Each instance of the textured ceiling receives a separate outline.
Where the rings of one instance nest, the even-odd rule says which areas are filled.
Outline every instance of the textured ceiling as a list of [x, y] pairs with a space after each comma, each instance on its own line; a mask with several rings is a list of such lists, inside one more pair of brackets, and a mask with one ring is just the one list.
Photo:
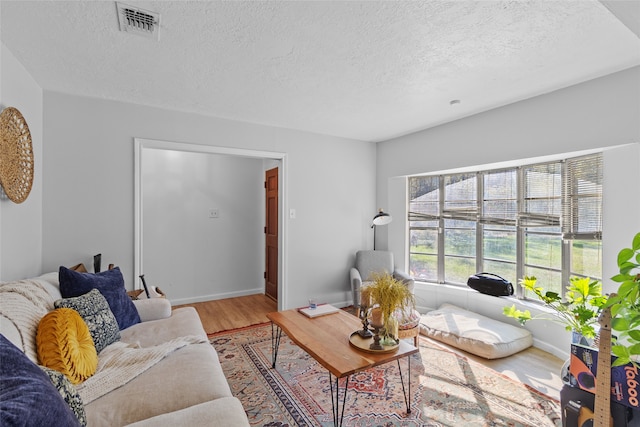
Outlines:
[[[575, 0], [569, 1], [208, 1], [123, 1], [127, 4], [161, 13], [160, 41], [119, 31], [115, 2], [111, 1], [0, 1], [1, 35], [2, 41], [44, 89], [85, 96], [117, 100], [244, 121], [369, 141], [385, 140], [518, 101], [640, 64], [640, 38], [615, 15], [616, 1]], [[625, 6], [633, 14], [640, 3], [635, 0]], [[449, 105], [456, 98], [461, 103]]]

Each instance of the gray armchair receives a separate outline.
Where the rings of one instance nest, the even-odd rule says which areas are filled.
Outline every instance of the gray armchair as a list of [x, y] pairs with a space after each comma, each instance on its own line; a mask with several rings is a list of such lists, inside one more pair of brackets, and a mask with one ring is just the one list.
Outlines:
[[358, 313], [361, 302], [361, 289], [363, 282], [371, 280], [371, 276], [376, 273], [381, 274], [387, 273], [406, 284], [412, 294], [414, 290], [414, 279], [404, 272], [395, 268], [394, 263], [393, 253], [388, 251], [372, 250], [364, 250], [356, 252], [356, 257], [355, 266], [350, 269], [350, 280], [352, 288], [354, 306], [356, 306]]

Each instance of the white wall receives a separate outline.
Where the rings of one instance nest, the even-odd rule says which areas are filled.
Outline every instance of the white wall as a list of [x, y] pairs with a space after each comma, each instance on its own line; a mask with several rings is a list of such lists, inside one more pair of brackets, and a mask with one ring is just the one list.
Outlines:
[[[136, 282], [133, 271], [134, 231], [134, 137], [286, 153], [287, 157], [286, 185], [288, 208], [296, 208], [297, 218], [289, 221], [286, 245], [287, 269], [282, 274], [289, 284], [286, 308], [303, 305], [312, 294], [328, 302], [339, 304], [351, 301], [347, 274], [356, 250], [372, 245], [372, 235], [368, 225], [374, 212], [375, 144], [214, 118], [104, 100], [86, 98], [44, 91], [44, 127], [46, 136], [44, 173], [46, 189], [43, 199], [43, 270], [48, 271], [80, 262], [92, 265], [93, 254], [102, 253], [103, 265], [114, 263], [121, 267], [128, 287], [132, 288]], [[228, 262], [227, 269], [237, 271], [246, 267], [242, 259]]]
[[43, 184], [42, 173], [44, 160], [43, 155], [43, 128], [42, 124], [43, 110], [42, 102], [43, 92], [30, 75], [7, 48], [1, 43], [0, 50], [0, 110], [9, 107], [15, 107], [20, 111], [29, 126], [34, 154], [34, 182], [28, 198], [22, 204], [15, 204], [3, 195], [0, 199], [0, 280], [6, 281], [35, 276], [42, 271], [42, 200]]
[[[144, 149], [142, 157], [142, 246], [143, 250], [142, 269], [147, 283], [160, 287], [177, 304], [231, 297], [264, 292], [264, 236], [262, 224], [264, 220], [264, 176], [262, 159], [158, 149]], [[218, 218], [210, 218], [210, 209], [218, 209]], [[235, 264], [242, 268], [228, 268]]]
[[[406, 211], [406, 196], [401, 176], [489, 164], [627, 144], [631, 145], [605, 152], [605, 201], [603, 240], [603, 277], [609, 277], [615, 273], [617, 251], [629, 245], [633, 236], [640, 228], [640, 147], [640, 66], [581, 84], [410, 135], [378, 144], [377, 171], [377, 205], [387, 207], [391, 213]], [[423, 310], [435, 308], [443, 302], [457, 303], [495, 318], [502, 319], [501, 308], [507, 304], [496, 298], [488, 300], [462, 287], [418, 284], [417, 295]], [[393, 222], [377, 236], [395, 253], [397, 259], [406, 259], [406, 220], [395, 214]], [[565, 334], [553, 325], [530, 322], [537, 339], [551, 346], [550, 351], [568, 352]], [[613, 284], [605, 279], [604, 290], [612, 290]]]

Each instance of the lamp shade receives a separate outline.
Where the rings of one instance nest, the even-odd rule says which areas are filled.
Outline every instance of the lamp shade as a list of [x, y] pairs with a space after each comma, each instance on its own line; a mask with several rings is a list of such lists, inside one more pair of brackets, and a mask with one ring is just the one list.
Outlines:
[[386, 225], [392, 222], [392, 217], [389, 213], [385, 213], [381, 208], [378, 213], [374, 217], [372, 226]]

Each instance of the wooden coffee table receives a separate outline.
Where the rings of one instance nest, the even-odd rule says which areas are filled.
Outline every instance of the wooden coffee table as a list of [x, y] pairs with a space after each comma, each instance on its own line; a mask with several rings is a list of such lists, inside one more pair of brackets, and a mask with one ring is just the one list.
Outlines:
[[[267, 317], [272, 321], [272, 367], [275, 368], [280, 340], [283, 332], [295, 343], [329, 371], [331, 390], [333, 419], [335, 426], [341, 426], [343, 419], [349, 380], [350, 376], [354, 373], [397, 360], [407, 410], [410, 414], [411, 396], [411, 365], [409, 356], [420, 350], [405, 341], [401, 341], [397, 351], [393, 353], [370, 353], [356, 349], [349, 342], [350, 334], [362, 328], [362, 322], [356, 317], [341, 310], [339, 312], [314, 318], [309, 318], [295, 309], [284, 311], [268, 313]], [[406, 391], [399, 360], [405, 357], [408, 361], [408, 392]], [[346, 377], [342, 400], [342, 411], [340, 411], [340, 400], [339, 379]], [[334, 390], [332, 374], [335, 378], [335, 397]]]

